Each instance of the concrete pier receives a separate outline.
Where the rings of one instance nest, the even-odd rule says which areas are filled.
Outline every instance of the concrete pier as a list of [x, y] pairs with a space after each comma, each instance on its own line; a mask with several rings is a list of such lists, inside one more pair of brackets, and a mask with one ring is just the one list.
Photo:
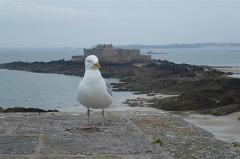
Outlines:
[[[214, 158], [218, 159], [225, 158], [239, 158], [239, 153], [229, 144], [218, 140], [210, 133], [187, 122], [178, 116], [156, 110], [157, 111], [139, 111], [117, 112], [106, 112], [105, 121], [105, 128], [101, 129], [93, 128], [95, 129], [84, 130], [79, 127], [86, 121], [86, 114], [78, 113], [13, 113], [0, 113], [0, 159], [88, 159], [92, 158], [99, 159], [146, 159], [191, 158]], [[97, 112], [93, 113], [91, 122], [94, 124], [101, 122], [101, 114]]]

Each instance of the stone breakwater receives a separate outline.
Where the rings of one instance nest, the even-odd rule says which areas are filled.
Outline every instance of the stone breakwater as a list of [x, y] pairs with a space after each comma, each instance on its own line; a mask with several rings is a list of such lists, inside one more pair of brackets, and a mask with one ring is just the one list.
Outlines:
[[[78, 127], [86, 121], [86, 114], [77, 113], [62, 113], [58, 112], [50, 113], [0, 113], [0, 159], [7, 159], [74, 159], [79, 158], [88, 159], [92, 158], [113, 159], [143, 159], [147, 158], [154, 159], [166, 159], [171, 158], [182, 159], [196, 158], [229, 159], [238, 158], [240, 153], [229, 144], [216, 139], [212, 134], [187, 122], [181, 118], [158, 110], [148, 111], [139, 110], [126, 112], [106, 112], [105, 123], [105, 129], [97, 129], [83, 130]], [[100, 113], [95, 113], [92, 117], [92, 123], [98, 123], [101, 118]]]

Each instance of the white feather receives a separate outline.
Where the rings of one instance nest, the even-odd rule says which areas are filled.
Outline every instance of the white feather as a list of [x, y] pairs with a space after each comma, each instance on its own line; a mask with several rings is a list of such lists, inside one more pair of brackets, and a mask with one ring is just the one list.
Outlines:
[[[86, 107], [90, 108], [99, 109], [104, 108], [110, 106], [113, 101], [111, 94], [109, 94], [107, 85], [100, 72], [99, 69], [93, 69], [93, 68], [90, 60], [90, 64], [87, 63], [87, 61], [85, 61], [85, 66], [89, 66], [90, 67], [86, 68], [84, 76], [78, 87], [77, 92], [77, 99], [79, 102], [81, 104]], [[94, 59], [95, 57], [93, 59], [93, 64], [98, 62], [98, 60]]]

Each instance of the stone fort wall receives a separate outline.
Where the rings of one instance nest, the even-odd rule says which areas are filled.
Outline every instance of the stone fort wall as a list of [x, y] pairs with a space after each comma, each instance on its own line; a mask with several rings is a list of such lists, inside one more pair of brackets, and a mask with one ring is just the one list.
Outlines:
[[[151, 56], [149, 55], [141, 55], [139, 49], [116, 49], [107, 45], [108, 47], [102, 48], [104, 47], [99, 47], [99, 44], [98, 47], [93, 48], [89, 49], [84, 49], [84, 54], [82, 58], [81, 59], [86, 59], [84, 58], [90, 55], [96, 55], [101, 63], [113, 63], [117, 64], [128, 63], [136, 62], [137, 63], [149, 63], [151, 60]], [[74, 56], [75, 61], [77, 61], [77, 59], [80, 59], [76, 56]]]

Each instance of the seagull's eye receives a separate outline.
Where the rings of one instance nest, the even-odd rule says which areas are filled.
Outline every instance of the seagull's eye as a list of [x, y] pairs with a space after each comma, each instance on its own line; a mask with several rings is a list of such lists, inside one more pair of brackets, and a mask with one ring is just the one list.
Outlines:
[[87, 60], [87, 62], [91, 63], [92, 61], [91, 60]]

